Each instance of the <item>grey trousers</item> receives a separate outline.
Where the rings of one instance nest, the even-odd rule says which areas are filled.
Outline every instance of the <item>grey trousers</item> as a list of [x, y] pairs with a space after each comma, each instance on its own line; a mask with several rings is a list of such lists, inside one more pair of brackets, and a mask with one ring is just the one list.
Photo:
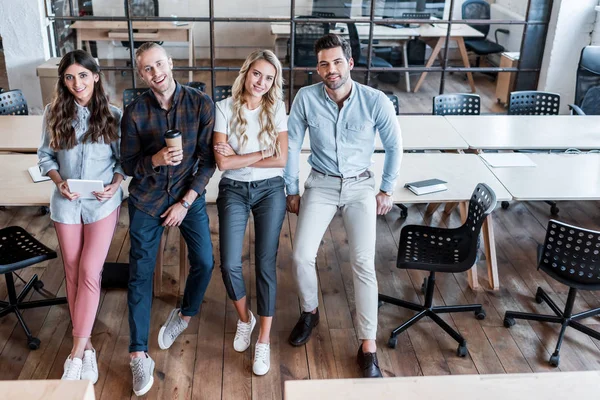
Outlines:
[[284, 190], [284, 181], [282, 177], [276, 177], [268, 179], [250, 182], [245, 182], [222, 178], [219, 184], [219, 194], [217, 200], [219, 223], [219, 235], [221, 268], [222, 276], [229, 298], [236, 301], [247, 295], [242, 270], [242, 253], [247, 222], [251, 210], [254, 216], [255, 238], [255, 263], [256, 273], [257, 313], [261, 316], [273, 316], [275, 311], [276, 289], [276, 260], [279, 242], [279, 237], [286, 210], [286, 200]]
[[313, 170], [305, 182], [305, 190], [302, 197], [293, 248], [293, 269], [300, 299], [302, 310], [306, 312], [314, 310], [318, 305], [318, 282], [315, 261], [318, 249], [325, 231], [338, 209], [341, 210], [350, 250], [350, 259], [352, 266], [355, 297], [358, 339], [376, 339], [378, 303], [378, 290], [374, 263], [376, 230], [376, 215], [375, 182], [372, 171], [368, 176], [346, 179], [323, 175]]

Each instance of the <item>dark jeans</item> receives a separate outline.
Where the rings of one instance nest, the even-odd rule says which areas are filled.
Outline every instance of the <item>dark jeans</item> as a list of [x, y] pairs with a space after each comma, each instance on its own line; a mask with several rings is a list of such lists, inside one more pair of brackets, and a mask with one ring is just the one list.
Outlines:
[[284, 190], [284, 180], [280, 176], [268, 179], [250, 182], [245, 182], [222, 178], [219, 185], [219, 193], [217, 201], [219, 220], [219, 235], [221, 266], [222, 277], [229, 297], [233, 300], [238, 300], [247, 295], [242, 272], [242, 252], [246, 227], [250, 210], [254, 215], [255, 241], [256, 291], [259, 316], [273, 316], [275, 310], [276, 288], [276, 260], [280, 233], [286, 210], [286, 200]]
[[[129, 199], [129, 206], [131, 247], [130, 252], [130, 274], [128, 288], [128, 297], [130, 340], [129, 352], [147, 351], [150, 325], [153, 290], [153, 275], [160, 239], [164, 229], [162, 225], [163, 219], [153, 217], [136, 208]], [[211, 277], [214, 263], [208, 216], [206, 210], [206, 204], [204, 195], [198, 197], [190, 207], [187, 214], [179, 228], [188, 247], [190, 269], [185, 288], [181, 310], [181, 314], [187, 316], [194, 316], [198, 311]]]

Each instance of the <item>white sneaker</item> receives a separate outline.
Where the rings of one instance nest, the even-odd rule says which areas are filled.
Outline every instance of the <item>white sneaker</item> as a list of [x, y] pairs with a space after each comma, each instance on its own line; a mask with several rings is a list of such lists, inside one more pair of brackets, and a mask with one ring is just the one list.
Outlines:
[[82, 359], [78, 358], [73, 358], [72, 359], [70, 355], [64, 363], [64, 372], [60, 380], [81, 380], [82, 363]]
[[257, 342], [255, 348], [255, 353], [254, 357], [253, 370], [254, 374], [260, 376], [264, 375], [269, 371], [270, 367], [270, 344], [266, 343], [261, 343]]
[[82, 360], [82, 364], [81, 379], [84, 380], [88, 380], [92, 382], [92, 384], [96, 384], [98, 377], [98, 370], [96, 354], [95, 348], [90, 350], [85, 350], [84, 355]]
[[256, 320], [252, 312], [248, 310], [250, 317], [250, 322], [246, 323], [240, 320], [237, 321], [237, 327], [233, 345], [235, 351], [239, 352], [243, 352], [250, 346], [251, 340], [251, 335], [256, 323]]

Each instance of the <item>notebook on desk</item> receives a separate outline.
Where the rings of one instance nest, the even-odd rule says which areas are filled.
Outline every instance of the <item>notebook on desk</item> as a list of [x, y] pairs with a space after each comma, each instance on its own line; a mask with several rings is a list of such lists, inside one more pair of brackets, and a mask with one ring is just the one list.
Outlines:
[[438, 179], [429, 179], [427, 180], [418, 181], [407, 183], [406, 182], [405, 187], [417, 195], [421, 195], [443, 191], [448, 189], [446, 185], [444, 185], [448, 182]]
[[30, 176], [34, 183], [50, 180], [50, 177], [41, 175], [40, 168], [36, 165], [28, 168], [28, 172]]

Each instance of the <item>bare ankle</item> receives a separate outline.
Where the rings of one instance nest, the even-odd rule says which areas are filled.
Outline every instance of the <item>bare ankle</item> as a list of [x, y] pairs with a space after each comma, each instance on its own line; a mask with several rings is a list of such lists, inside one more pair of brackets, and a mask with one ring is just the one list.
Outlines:
[[142, 351], [137, 351], [139, 352], [132, 352], [128, 355], [130, 355], [130, 360], [134, 359], [135, 358], [142, 358], [146, 356], [146, 353]]

